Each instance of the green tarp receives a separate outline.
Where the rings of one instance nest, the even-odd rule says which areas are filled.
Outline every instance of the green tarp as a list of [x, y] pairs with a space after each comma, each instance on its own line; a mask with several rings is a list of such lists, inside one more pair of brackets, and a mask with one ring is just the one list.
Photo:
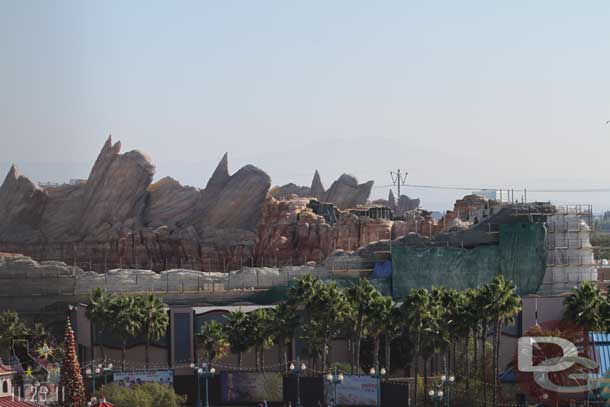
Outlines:
[[546, 227], [540, 223], [517, 223], [500, 225], [499, 244], [480, 246], [470, 249], [447, 247], [437, 247], [421, 248], [393, 245], [391, 251], [393, 268], [392, 281], [392, 291], [394, 298], [401, 298], [414, 288], [448, 287], [458, 289], [478, 286], [488, 282], [495, 276], [501, 274], [506, 278], [514, 281], [520, 294], [534, 293], [538, 290], [544, 275], [546, 263]]

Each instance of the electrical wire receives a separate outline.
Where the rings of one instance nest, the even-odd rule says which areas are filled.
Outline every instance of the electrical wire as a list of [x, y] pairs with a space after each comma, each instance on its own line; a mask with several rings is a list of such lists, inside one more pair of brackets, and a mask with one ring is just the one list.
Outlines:
[[[518, 188], [495, 188], [483, 187], [485, 188], [477, 187], [454, 187], [446, 186], [428, 185], [406, 184], [401, 184], [402, 187], [406, 187], [424, 189], [456, 190], [479, 191], [505, 191], [509, 190], [522, 191], [526, 191], [529, 193], [585, 193], [606, 192], [610, 192], [610, 188], [596, 188], [574, 189], [540, 189]], [[395, 187], [395, 184], [388, 184], [384, 185], [374, 186], [374, 188], [388, 188]]]

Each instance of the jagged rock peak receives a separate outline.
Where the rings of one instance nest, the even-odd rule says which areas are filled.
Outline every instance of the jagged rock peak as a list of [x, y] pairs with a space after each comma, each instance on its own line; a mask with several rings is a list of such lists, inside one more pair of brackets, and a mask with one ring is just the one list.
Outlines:
[[388, 206], [392, 209], [394, 209], [396, 206], [396, 202], [395, 197], [393, 193], [392, 189], [389, 190], [388, 202]]
[[212, 186], [220, 187], [225, 185], [228, 181], [230, 177], [228, 169], [228, 154], [226, 151], [216, 168], [214, 172], [208, 181], [206, 188], [207, 189]]
[[19, 176], [20, 175], [17, 168], [15, 164], [12, 164], [11, 168], [10, 169], [5, 178], [4, 183], [5, 183], [10, 180], [16, 180]]
[[347, 185], [353, 187], [358, 187], [358, 182], [355, 176], [349, 174], [343, 173], [336, 182]]
[[321, 199], [325, 192], [325, 190], [320, 177], [318, 170], [316, 168], [314, 175], [311, 185], [310, 190], [310, 194], [315, 197], [317, 197]]

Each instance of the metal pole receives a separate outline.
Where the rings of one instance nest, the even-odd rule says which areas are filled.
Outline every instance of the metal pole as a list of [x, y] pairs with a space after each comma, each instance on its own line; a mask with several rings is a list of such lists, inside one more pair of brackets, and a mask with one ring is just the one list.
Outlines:
[[95, 383], [95, 366], [93, 367], [92, 376], [92, 396], [94, 392], [95, 393], [96, 388]]
[[[301, 407], [300, 385], [300, 371], [298, 371], [297, 375], [296, 373], [297, 383], [297, 400], [296, 407]], [[300, 364], [299, 367], [296, 369], [300, 369]], [[297, 360], [298, 362], [298, 357]]]
[[381, 407], [381, 375], [379, 372], [377, 375], [378, 382], [377, 391], [377, 406], [380, 407]]
[[205, 379], [205, 393], [206, 391], [205, 398], [205, 407], [209, 407], [208, 387], [208, 375], [206, 372]]
[[196, 372], [196, 376], [197, 378], [196, 382], [197, 392], [197, 398], [196, 405], [197, 407], [201, 407], [201, 403], [200, 386], [200, 376], [198, 372]]

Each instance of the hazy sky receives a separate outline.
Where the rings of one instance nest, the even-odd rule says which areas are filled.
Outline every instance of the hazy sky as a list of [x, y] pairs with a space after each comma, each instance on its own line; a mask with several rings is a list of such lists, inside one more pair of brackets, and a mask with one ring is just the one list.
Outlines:
[[[342, 172], [352, 173], [362, 180], [375, 179], [377, 186], [389, 183], [389, 171], [398, 167], [408, 169], [410, 183], [474, 187], [583, 188], [610, 187], [610, 125], [604, 125], [610, 118], [610, 2], [606, 1], [343, 1], [97, 1], [0, 1], [0, 178], [14, 162], [35, 181], [55, 181], [85, 176], [109, 132], [123, 142], [124, 150], [139, 149], [149, 153], [157, 167], [157, 178], [170, 175], [187, 184], [203, 186], [223, 153], [228, 150], [232, 172], [250, 162], [269, 172], [275, 185], [290, 182], [309, 184], [315, 168], [319, 169], [326, 186]], [[537, 195], [533, 197], [564, 202], [593, 203], [597, 209], [610, 208], [610, 193]], [[409, 195], [422, 197], [425, 208], [449, 209], [458, 192], [406, 189]], [[376, 188], [375, 196], [387, 195], [387, 188]]]

